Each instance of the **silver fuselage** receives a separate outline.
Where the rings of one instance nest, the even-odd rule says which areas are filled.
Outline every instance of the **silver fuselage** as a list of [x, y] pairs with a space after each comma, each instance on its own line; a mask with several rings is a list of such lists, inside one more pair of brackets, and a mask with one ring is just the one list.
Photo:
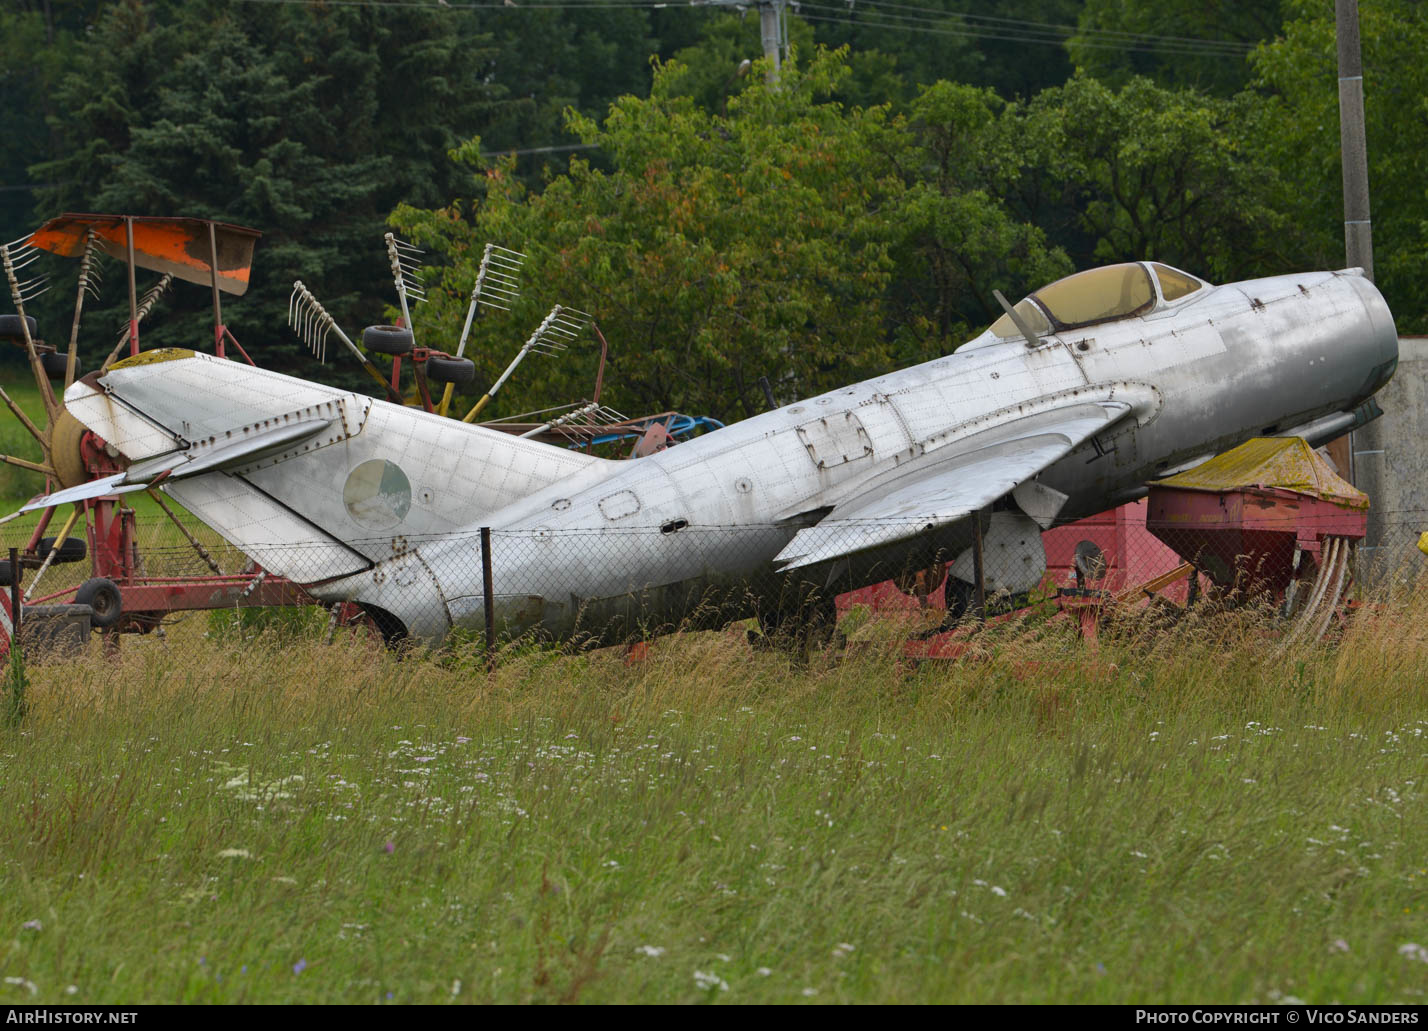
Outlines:
[[[1388, 308], [1372, 284], [1353, 271], [1273, 277], [1217, 287], [1140, 317], [1044, 338], [1037, 347], [984, 334], [953, 354], [777, 409], [643, 459], [588, 467], [520, 500], [472, 519], [464, 533], [425, 541], [378, 567], [407, 566], [407, 588], [394, 586], [397, 576], [371, 571], [315, 589], [328, 598], [356, 597], [394, 612], [416, 636], [439, 640], [451, 625], [479, 626], [485, 616], [476, 529], [492, 527], [496, 616], [510, 632], [539, 627], [554, 635], [666, 626], [688, 616], [710, 587], [745, 588], [750, 605], [777, 583], [771, 560], [795, 533], [848, 494], [900, 467], [913, 477], [931, 447], [1035, 398], [1081, 393], [1131, 401], [1134, 416], [1049, 468], [1039, 479], [1068, 496], [1059, 521], [1077, 519], [1138, 495], [1147, 480], [1196, 463], [1255, 436], [1290, 432], [1354, 408], [1387, 380], [1397, 360], [1397, 336]], [[964, 546], [970, 531], [966, 526], [798, 574], [837, 591], [885, 578], [897, 569]], [[818, 465], [799, 429], [812, 419], [854, 411], [866, 434], [871, 453], [835, 466]]]
[[[956, 556], [971, 540], [972, 513], [1034, 496], [1059, 498], [1054, 516], [1063, 522], [1107, 509], [1142, 492], [1147, 481], [1199, 462], [1257, 435], [1300, 433], [1316, 444], [1352, 426], [1355, 410], [1391, 377], [1397, 358], [1397, 333], [1383, 298], [1356, 270], [1275, 277], [1197, 290], [1168, 302], [1159, 291], [1146, 313], [1042, 337], [1034, 345], [985, 333], [950, 355], [789, 405], [636, 460], [609, 461], [190, 351], [148, 352], [74, 384], [66, 393], [67, 410], [140, 470], [164, 468], [163, 489], [266, 569], [302, 584], [321, 601], [357, 601], [419, 639], [441, 642], [454, 627], [480, 627], [486, 618], [479, 529], [492, 529], [493, 614], [504, 631], [609, 637], [666, 629], [699, 612], [716, 621], [748, 614], [810, 585], [828, 595]], [[1026, 457], [1055, 439], [1060, 425], [1064, 447]], [[1066, 428], [1089, 413], [1092, 427], [1077, 434]], [[880, 518], [861, 543], [862, 515]]]

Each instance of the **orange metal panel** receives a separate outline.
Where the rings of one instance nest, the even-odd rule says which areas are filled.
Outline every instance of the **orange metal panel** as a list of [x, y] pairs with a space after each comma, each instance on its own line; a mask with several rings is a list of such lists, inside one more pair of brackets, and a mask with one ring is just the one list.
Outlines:
[[[172, 275], [178, 279], [203, 285], [211, 284], [211, 261], [207, 219], [133, 216], [135, 265], [142, 268]], [[67, 213], [45, 223], [26, 241], [31, 245], [67, 258], [82, 255], [88, 230], [94, 230], [100, 249], [121, 262], [126, 260], [125, 216]], [[218, 286], [225, 293], [241, 296], [248, 289], [253, 250], [260, 233], [247, 227], [212, 221], [217, 252]]]

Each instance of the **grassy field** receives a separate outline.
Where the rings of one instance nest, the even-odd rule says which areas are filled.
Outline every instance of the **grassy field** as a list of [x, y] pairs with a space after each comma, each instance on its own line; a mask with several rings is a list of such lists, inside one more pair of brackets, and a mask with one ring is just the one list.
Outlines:
[[294, 636], [125, 648], [123, 659], [29, 667], [29, 712], [18, 729], [0, 729], [0, 998], [7, 1002], [547, 1002], [1422, 1001], [1428, 967], [1428, 809], [1424, 805], [1428, 603], [1412, 598], [1360, 619], [1341, 643], [1278, 656], [1255, 620], [1211, 617], [1166, 636], [1107, 641], [1093, 654], [1061, 626], [989, 636], [983, 659], [907, 670], [878, 649], [796, 665], [721, 633], [665, 639], [635, 665], [614, 650], [582, 655], [513, 648], [493, 676], [466, 650], [398, 659], [353, 640], [325, 646]]

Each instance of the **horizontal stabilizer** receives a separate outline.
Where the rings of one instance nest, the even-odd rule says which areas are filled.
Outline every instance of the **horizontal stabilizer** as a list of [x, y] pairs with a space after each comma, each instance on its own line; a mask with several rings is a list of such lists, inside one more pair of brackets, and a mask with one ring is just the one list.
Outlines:
[[185, 451], [157, 457], [135, 465], [126, 472], [65, 489], [31, 503], [21, 510], [26, 511], [67, 503], [142, 490], [161, 479], [168, 482], [245, 465], [288, 449], [329, 428], [335, 420], [314, 419], [251, 434], [240, 440], [212, 445], [200, 443]]
[[837, 506], [818, 524], [800, 531], [775, 559], [787, 570], [821, 563], [923, 534], [954, 523], [1006, 495], [1124, 416], [1132, 406], [1120, 401], [1079, 402], [1015, 419], [957, 444], [950, 444], [890, 482], [880, 482]]
[[126, 474], [121, 473], [61, 490], [34, 501], [22, 507], [19, 511], [24, 512], [48, 508], [63, 504], [143, 490], [148, 485], [143, 483], [127, 485], [123, 483]]

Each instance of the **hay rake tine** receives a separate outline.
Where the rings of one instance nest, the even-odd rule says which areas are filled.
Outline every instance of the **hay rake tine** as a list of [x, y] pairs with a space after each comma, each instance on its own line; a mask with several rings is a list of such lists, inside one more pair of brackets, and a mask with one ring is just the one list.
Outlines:
[[18, 273], [39, 260], [46, 253], [39, 249], [22, 243], [18, 248], [7, 246], [9, 257], [8, 269], [16, 275], [13, 282], [21, 298], [27, 301], [32, 300], [50, 288], [50, 276], [43, 274], [24, 279], [18, 278]]
[[479, 413], [511, 375], [526, 356], [533, 351], [553, 356], [568, 347], [568, 340], [574, 339], [582, 320], [588, 320], [589, 316], [582, 312], [556, 305], [545, 318], [518, 352], [506, 369], [492, 386], [463, 418], [463, 422], [472, 422]]
[[327, 337], [332, 332], [375, 381], [381, 384], [388, 399], [400, 404], [401, 400], [367, 355], [358, 348], [300, 279], [293, 283], [288, 309], [288, 321], [299, 337], [320, 362], [325, 362]]
[[77, 340], [86, 293], [95, 299], [98, 299], [98, 290], [93, 281], [102, 279], [97, 260], [96, 235], [92, 228], [87, 230], [85, 248], [81, 259], [71, 333], [67, 354], [64, 388], [66, 392], [73, 382], [76, 369], [77, 355]]
[[[403, 324], [413, 335], [413, 345], [415, 340], [408, 300], [409, 286], [406, 278], [416, 270], [414, 254], [423, 253], [410, 245], [398, 242], [393, 233], [387, 232], [384, 236], [395, 287], [397, 292], [403, 319]], [[424, 291], [419, 287], [411, 293], [416, 302], [424, 299]]]
[[415, 301], [420, 302], [426, 300], [426, 289], [422, 272], [420, 256], [424, 254], [423, 250], [393, 238], [397, 256], [398, 266], [403, 278], [407, 292]]
[[[135, 309], [135, 326], [141, 323], [171, 284], [174, 276], [170, 273], [164, 273], [155, 285], [148, 290]], [[102, 365], [101, 371], [105, 370], [114, 362], [120, 351], [130, 341], [130, 328], [122, 329], [119, 340]]]
[[[8, 247], [0, 247], [0, 257], [20, 322], [28, 360], [46, 411], [48, 425], [53, 426], [58, 416], [59, 406], [55, 398], [47, 375], [44, 371], [34, 345], [24, 307], [24, 302], [43, 293], [43, 289], [27, 296], [22, 285], [16, 276], [11, 253]], [[50, 458], [48, 437], [35, 431], [31, 423], [31, 432], [35, 434], [44, 449], [46, 460]], [[27, 282], [32, 285], [36, 280], [31, 279]], [[22, 248], [22, 255], [26, 249], [35, 250], [32, 248]]]
[[[459, 358], [463, 356], [478, 304], [509, 311], [519, 294], [519, 272], [525, 255], [487, 242], [471, 295], [464, 325], [455, 355]], [[447, 383], [437, 413], [446, 416], [455, 385]]]
[[598, 403], [591, 402], [519, 435], [522, 438], [531, 438], [548, 431], [569, 424], [580, 424], [575, 422], [598, 408]]

